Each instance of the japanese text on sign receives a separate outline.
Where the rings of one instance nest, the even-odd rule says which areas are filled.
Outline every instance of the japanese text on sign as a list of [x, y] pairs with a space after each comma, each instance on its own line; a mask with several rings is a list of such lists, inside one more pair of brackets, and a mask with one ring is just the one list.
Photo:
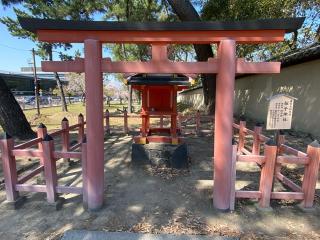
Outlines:
[[271, 98], [269, 102], [268, 110], [267, 123], [267, 130], [288, 129], [290, 129], [292, 120], [293, 106], [295, 98], [292, 97], [287, 95], [279, 94], [281, 95], [276, 95]]

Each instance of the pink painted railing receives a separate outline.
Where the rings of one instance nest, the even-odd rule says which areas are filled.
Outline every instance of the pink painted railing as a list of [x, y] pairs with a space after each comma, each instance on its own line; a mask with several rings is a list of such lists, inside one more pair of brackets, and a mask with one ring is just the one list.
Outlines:
[[[84, 203], [86, 203], [85, 193], [86, 189], [83, 183], [83, 187], [63, 186], [58, 185], [58, 178], [56, 166], [56, 161], [60, 159], [70, 159], [70, 158], [82, 160], [82, 171], [85, 173], [85, 158], [86, 146], [84, 130], [85, 122], [82, 114], [80, 114], [78, 118], [78, 123], [69, 127], [68, 119], [64, 118], [61, 125], [63, 129], [48, 134], [46, 126], [42, 124], [40, 124], [37, 130], [37, 138], [33, 139], [29, 141], [15, 146], [13, 138], [6, 134], [4, 136], [0, 141], [0, 146], [2, 154], [2, 159], [6, 193], [7, 197], [7, 201], [15, 203], [19, 201], [19, 192], [45, 192], [47, 195], [47, 201], [50, 203], [55, 203], [58, 199], [58, 193], [68, 193], [83, 194], [84, 197]], [[30, 157], [34, 157], [39, 158], [40, 162], [38, 167], [22, 174], [18, 177], [15, 157], [21, 157], [25, 158]], [[41, 173], [43, 173], [43, 178], [46, 184], [31, 184], [26, 182]], [[70, 143], [70, 131], [74, 131], [78, 131], [77, 143], [71, 146]], [[54, 142], [54, 138], [59, 136], [61, 137], [61, 150], [55, 150]], [[83, 179], [87, 175], [83, 174]], [[74, 151], [78, 149], [81, 151]]]
[[[302, 152], [286, 145], [284, 135], [279, 135], [277, 140], [278, 145], [274, 144], [271, 139], [261, 134], [262, 128], [260, 125], [256, 125], [253, 130], [247, 129], [245, 121], [240, 121], [240, 124], [233, 123], [234, 130], [239, 134], [238, 142], [233, 144], [232, 175], [232, 180], [233, 184], [231, 192], [230, 210], [234, 209], [236, 199], [247, 198], [258, 199], [260, 207], [265, 208], [270, 207], [270, 199], [302, 200], [302, 207], [309, 208], [313, 206], [316, 184], [319, 172], [320, 156], [320, 145], [316, 142], [311, 143], [307, 149], [307, 153]], [[57, 201], [58, 193], [68, 193], [83, 194], [83, 200], [85, 207], [87, 202], [86, 173], [86, 160], [85, 123], [84, 118], [80, 113], [77, 124], [70, 126], [68, 120], [64, 118], [61, 124], [61, 129], [48, 134], [47, 129], [43, 124], [40, 124], [37, 130], [37, 138], [18, 145], [14, 145], [14, 140], [6, 134], [4, 138], [0, 140], [0, 146], [2, 154], [2, 159], [7, 199], [10, 202], [16, 202], [19, 198], [19, 192], [45, 192], [47, 195], [47, 201], [53, 203]], [[69, 160], [70, 158], [81, 159], [83, 176], [83, 187], [63, 186], [58, 185], [57, 177], [56, 161], [60, 159]], [[251, 162], [259, 165], [261, 169], [261, 173], [259, 187], [256, 191], [235, 190], [236, 172], [236, 162]], [[201, 120], [212, 120], [214, 116], [202, 116], [199, 111], [192, 115], [186, 115], [178, 114], [178, 125], [182, 133], [187, 134], [186, 129], [183, 129], [183, 125], [194, 120], [195, 128], [193, 134], [199, 135], [204, 131], [201, 126]], [[301, 187], [281, 173], [281, 167], [286, 164], [300, 164], [305, 166], [304, 174]], [[34, 157], [39, 158], [40, 163], [39, 167], [24, 173], [18, 177], [16, 166], [15, 157]], [[110, 134], [110, 118], [123, 118], [123, 133], [129, 134], [128, 118], [140, 118], [140, 115], [134, 114], [110, 115], [107, 109], [104, 116], [105, 118], [105, 130], [106, 134]], [[291, 192], [273, 192], [273, 183], [276, 178], [291, 190]], [[43, 185], [26, 183], [31, 179], [41, 173], [44, 173], [45, 184]], [[77, 131], [77, 143], [70, 145], [70, 131]], [[59, 136], [61, 139], [61, 150], [55, 150], [54, 145], [54, 139]], [[163, 122], [168, 116], [163, 115], [159, 116], [152, 116], [152, 118], [159, 118], [159, 123], [163, 128]], [[252, 136], [252, 143], [246, 140], [246, 136]]]
[[[240, 121], [239, 125], [234, 122], [233, 127], [238, 131], [239, 135], [238, 142], [233, 145], [233, 149], [232, 180], [233, 184], [232, 188], [230, 209], [233, 210], [235, 207], [235, 199], [240, 198], [249, 198], [258, 199], [260, 208], [266, 208], [270, 207], [270, 199], [298, 200], [302, 201], [302, 206], [306, 208], [312, 207], [314, 202], [316, 184], [319, 172], [320, 156], [320, 145], [316, 141], [310, 144], [307, 149], [307, 154], [285, 145], [285, 135], [278, 135], [277, 144], [269, 138], [261, 134], [262, 129], [260, 125], [255, 126], [253, 131], [246, 127], [246, 121]], [[261, 169], [261, 174], [260, 178], [259, 189], [255, 191], [235, 190], [236, 174], [236, 162], [252, 162], [258, 164]], [[282, 165], [295, 164], [304, 165], [304, 174], [302, 182], [302, 186], [299, 186], [281, 173]], [[289, 192], [273, 192], [273, 184], [276, 179], [293, 191]], [[253, 139], [251, 150], [246, 149], [247, 143], [246, 136], [251, 135]], [[261, 145], [264, 144], [264, 149], [261, 155]]]

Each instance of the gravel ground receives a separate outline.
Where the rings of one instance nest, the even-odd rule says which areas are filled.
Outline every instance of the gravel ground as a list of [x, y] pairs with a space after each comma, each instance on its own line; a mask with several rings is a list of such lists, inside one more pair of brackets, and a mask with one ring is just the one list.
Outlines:
[[[135, 167], [131, 166], [131, 149], [132, 137], [119, 134], [114, 134], [105, 141], [105, 206], [98, 212], [88, 212], [83, 209], [81, 196], [70, 194], [62, 195], [67, 200], [61, 211], [57, 211], [45, 202], [45, 194], [40, 193], [26, 194], [28, 200], [19, 210], [8, 210], [4, 204], [5, 196], [3, 188], [0, 192], [0, 239], [60, 239], [64, 232], [71, 229], [99, 230], [116, 232], [120, 231], [159, 234], [193, 234], [238, 237], [242, 239], [320, 239], [320, 207], [319, 198], [317, 198], [315, 208], [311, 211], [305, 212], [299, 208], [299, 202], [291, 201], [272, 201], [272, 211], [264, 211], [257, 209], [255, 200], [242, 200], [236, 202], [236, 208], [235, 212], [223, 213], [212, 208], [212, 144], [212, 136], [206, 135], [200, 137], [188, 136], [186, 140], [190, 150], [191, 168], [187, 171], [174, 171], [163, 169]], [[257, 189], [260, 175], [260, 170], [255, 164], [239, 163], [237, 167], [237, 189]], [[69, 168], [59, 164], [60, 184], [69, 184], [81, 186], [81, 171], [79, 163]], [[293, 167], [287, 170], [289, 175], [295, 178], [300, 178], [300, 172]], [[317, 194], [320, 194], [320, 184], [317, 184]], [[276, 188], [280, 189], [284, 188], [280, 184], [276, 184]], [[40, 178], [35, 181], [41, 182]], [[194, 126], [190, 126], [191, 131]]]

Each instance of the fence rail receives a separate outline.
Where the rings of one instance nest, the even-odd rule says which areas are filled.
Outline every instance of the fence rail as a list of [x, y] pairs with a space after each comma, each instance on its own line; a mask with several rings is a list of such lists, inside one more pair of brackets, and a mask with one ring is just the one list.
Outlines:
[[[320, 145], [316, 141], [308, 145], [307, 153], [302, 152], [286, 145], [285, 144], [285, 135], [279, 135], [276, 142], [261, 134], [261, 125], [256, 125], [253, 131], [246, 128], [246, 121], [240, 121], [239, 124], [234, 123], [233, 127], [238, 131], [239, 137], [238, 143], [234, 144], [232, 168], [232, 188], [230, 209], [234, 211], [235, 205], [235, 199], [240, 198], [249, 198], [258, 199], [261, 208], [266, 208], [270, 207], [270, 199], [301, 200], [303, 207], [308, 208], [312, 207], [314, 202], [316, 184], [319, 172], [320, 156]], [[257, 191], [235, 190], [236, 176], [236, 162], [252, 162], [258, 164], [261, 168], [259, 187]], [[287, 164], [296, 164], [304, 166], [304, 170], [302, 186], [298, 185], [281, 173], [282, 166]], [[274, 192], [273, 187], [275, 179], [279, 181], [292, 191], [283, 192]], [[249, 135], [253, 136], [252, 150], [245, 149], [247, 145], [246, 138]], [[261, 154], [261, 146], [263, 142], [265, 148]]]
[[[84, 187], [64, 186], [59, 186], [56, 165], [56, 161], [63, 159], [65, 161], [71, 158], [83, 160], [84, 159], [83, 154], [86, 147], [84, 131], [85, 122], [83, 117], [80, 113], [77, 124], [70, 126], [68, 121], [65, 117], [61, 123], [62, 129], [49, 134], [47, 133], [47, 129], [44, 124], [40, 124], [37, 130], [37, 138], [31, 140], [21, 144], [14, 146], [14, 140], [7, 134], [0, 140], [0, 144], [2, 155], [3, 168], [5, 181], [5, 188], [8, 201], [13, 202], [19, 201], [19, 192], [45, 192], [47, 195], [47, 201], [50, 203], [55, 203], [58, 198], [58, 193], [72, 193], [81, 194], [85, 191]], [[17, 173], [15, 158], [20, 157], [26, 158], [31, 157], [39, 158], [40, 162], [38, 167], [22, 174], [19, 177]], [[45, 184], [31, 184], [27, 182], [39, 174], [43, 174], [44, 176]], [[70, 130], [78, 130], [78, 143], [72, 146], [70, 144]], [[61, 150], [55, 150], [54, 143], [54, 138], [60, 136], [62, 144]], [[85, 171], [84, 165], [82, 161], [82, 171]], [[74, 151], [79, 148], [82, 150], [76, 152]]]
[[[276, 144], [270, 138], [262, 135], [262, 125], [256, 125], [253, 130], [247, 129], [245, 120], [238, 123], [233, 123], [234, 132], [239, 134], [238, 141], [233, 146], [231, 179], [233, 184], [230, 196], [230, 210], [235, 208], [236, 199], [250, 198], [259, 200], [260, 207], [265, 208], [270, 207], [270, 199], [300, 200], [305, 208], [313, 206], [316, 184], [319, 172], [320, 156], [320, 145], [315, 141], [308, 146], [306, 153], [295, 149], [286, 145], [284, 135], [279, 135]], [[67, 118], [61, 120], [61, 129], [49, 134], [44, 124], [39, 125], [36, 138], [18, 145], [14, 145], [14, 140], [6, 134], [0, 142], [7, 200], [11, 202], [19, 201], [19, 192], [45, 192], [47, 196], [47, 201], [53, 203], [57, 201], [58, 193], [67, 193], [82, 194], [85, 206], [87, 202], [87, 189], [86, 168], [86, 155], [85, 128], [86, 123], [81, 113], [78, 118], [78, 123], [70, 126]], [[61, 159], [66, 162], [71, 159], [80, 159], [82, 166], [82, 187], [66, 186], [58, 186], [58, 176], [55, 162]], [[235, 189], [236, 177], [236, 162], [244, 162], [258, 164], [261, 169], [259, 188], [253, 191]], [[201, 125], [203, 120], [213, 120], [213, 116], [202, 116], [199, 111], [192, 115], [177, 114], [178, 126], [182, 135], [187, 134], [199, 135], [206, 131]], [[304, 174], [301, 187], [282, 173], [282, 166], [287, 164], [298, 164], [304, 166]], [[123, 118], [123, 133], [128, 134], [130, 131], [128, 118], [142, 118], [137, 114], [127, 114], [126, 110], [122, 115], [111, 115], [107, 109], [104, 115], [105, 133], [111, 134], [110, 118]], [[15, 157], [32, 157], [39, 158], [39, 167], [19, 175], [17, 174]], [[273, 184], [276, 179], [292, 191], [282, 192], [273, 192]], [[44, 175], [45, 184], [31, 184], [27, 182], [41, 173]], [[165, 115], [150, 116], [159, 119], [160, 128], [163, 128], [164, 120], [170, 117]], [[70, 131], [77, 131], [77, 142], [73, 144], [70, 143]], [[57, 136], [61, 138], [61, 149], [55, 151], [54, 141]], [[184, 127], [192, 121], [195, 130], [188, 132]], [[249, 143], [246, 139], [247, 136], [252, 136], [253, 141]], [[149, 136], [158, 138], [161, 136]]]

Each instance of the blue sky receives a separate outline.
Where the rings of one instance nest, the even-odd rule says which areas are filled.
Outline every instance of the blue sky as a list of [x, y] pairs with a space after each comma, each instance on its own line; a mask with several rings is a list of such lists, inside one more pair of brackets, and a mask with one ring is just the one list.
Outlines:
[[[20, 71], [20, 67], [28, 66], [28, 59], [31, 60], [31, 49], [36, 46], [32, 41], [11, 36], [6, 27], [6, 26], [0, 23], [0, 70], [11, 71]], [[14, 11], [10, 8], [4, 8], [0, 3], [0, 17], [7, 16], [11, 17], [15, 17]], [[36, 61], [39, 65], [41, 60], [37, 57]]]
[[[36, 44], [28, 39], [23, 39], [11, 36], [11, 35], [7, 28], [4, 24], [0, 23], [0, 71], [19, 72], [21, 67], [29, 66], [29, 62], [32, 60], [31, 49], [34, 48], [36, 49]], [[16, 15], [11, 7], [4, 7], [0, 2], [0, 17], [7, 16], [12, 18], [16, 18]], [[73, 44], [73, 48], [67, 54], [73, 55], [77, 48], [82, 54], [83, 50], [83, 44]], [[38, 68], [41, 63], [41, 59], [38, 57], [36, 57], [36, 64]], [[106, 50], [104, 50], [104, 56], [108, 56], [111, 54]], [[96, 15], [94, 20], [101, 20], [101, 16]], [[54, 55], [54, 60], [59, 60], [56, 52]]]

